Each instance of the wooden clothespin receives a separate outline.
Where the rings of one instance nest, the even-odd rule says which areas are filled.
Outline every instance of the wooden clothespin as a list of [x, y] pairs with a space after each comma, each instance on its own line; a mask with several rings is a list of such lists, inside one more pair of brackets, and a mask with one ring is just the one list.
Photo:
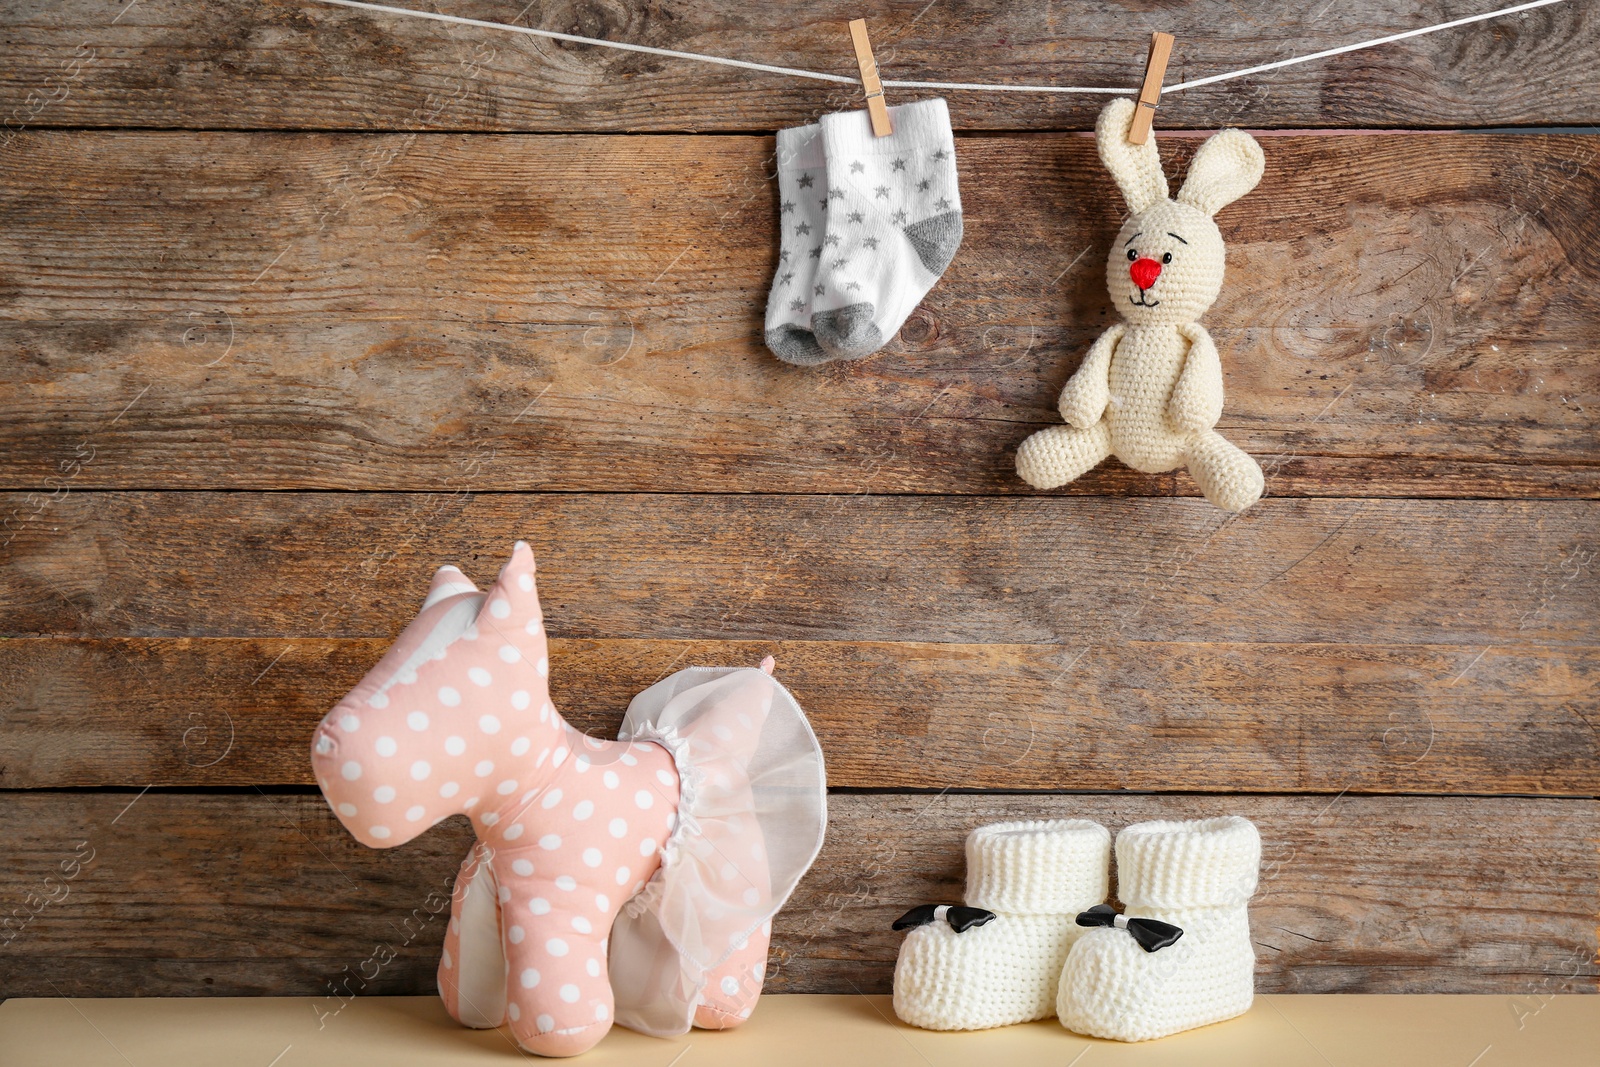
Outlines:
[[893, 130], [864, 18], [849, 22], [849, 27], [864, 90], [874, 137], [883, 137], [892, 134]]
[[1174, 42], [1173, 35], [1161, 32], [1153, 32], [1151, 39], [1145, 73], [1128, 136], [1130, 143], [1144, 144], [1147, 140], [1161, 95], [1165, 72]]

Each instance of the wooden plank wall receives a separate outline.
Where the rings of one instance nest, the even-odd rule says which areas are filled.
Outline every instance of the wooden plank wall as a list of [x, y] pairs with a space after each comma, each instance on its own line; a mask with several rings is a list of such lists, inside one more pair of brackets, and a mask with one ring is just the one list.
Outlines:
[[[371, 991], [427, 993], [442, 931], [424, 903], [453, 876], [467, 829], [454, 821], [393, 852], [358, 847], [317, 798], [304, 753], [311, 726], [398, 632], [439, 562], [487, 579], [519, 536], [539, 553], [558, 699], [584, 730], [612, 732], [630, 695], [681, 663], [747, 663], [770, 651], [811, 713], [829, 758], [833, 822], [823, 856], [776, 927], [774, 990], [887, 991], [904, 906], [958, 893], [964, 832], [999, 817], [1088, 815], [1108, 823], [1241, 812], [1262, 826], [1267, 860], [1253, 922], [1263, 991], [1594, 992], [1600, 895], [1600, 166], [1600, 17], [1580, 2], [1169, 97], [1156, 124], [1173, 174], [1208, 130], [1230, 122], [1257, 130], [1269, 160], [1261, 188], [1223, 214], [1230, 280], [1207, 320], [1223, 351], [1229, 397], [1221, 428], [1267, 468], [1268, 499], [1235, 519], [1205, 505], [1186, 474], [1143, 476], [1112, 463], [1061, 493], [1034, 493], [1012, 475], [1012, 457], [1110, 315], [1100, 264], [1121, 211], [1088, 137], [1098, 99], [953, 93], [967, 238], [948, 274], [886, 351], [864, 362], [804, 370], [777, 363], [759, 341], [775, 250], [771, 131], [855, 103], [834, 87], [282, 0], [0, 3], [0, 911], [0, 995], [326, 994], [386, 943], [396, 954]], [[442, 10], [585, 34], [849, 73], [844, 21], [865, 14], [891, 77], [1136, 85], [1151, 28], [1178, 35], [1173, 79], [1201, 76], [1470, 13], [1441, 0], [1357, 1], [1314, 12], [1258, 1], [1182, 5], [917, 2], [749, 6], [720, 0], [640, 4], [459, 1]]]

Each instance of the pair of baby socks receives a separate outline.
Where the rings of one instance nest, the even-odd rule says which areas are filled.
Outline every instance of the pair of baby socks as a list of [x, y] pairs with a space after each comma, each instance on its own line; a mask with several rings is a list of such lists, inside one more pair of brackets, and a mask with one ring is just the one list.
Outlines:
[[892, 338], [954, 257], [963, 233], [952, 130], [945, 100], [935, 99], [889, 108], [893, 134], [875, 138], [866, 111], [828, 114], [817, 124], [780, 131], [777, 135], [780, 251], [764, 324], [766, 344], [781, 360], [801, 366], [869, 356]]
[[1111, 854], [1109, 833], [1099, 824], [1078, 819], [995, 824], [974, 830], [967, 840], [967, 904], [994, 913], [980, 924], [933, 921], [912, 930], [902, 945], [894, 976], [894, 1009], [903, 1021], [931, 1030], [973, 1030], [1057, 1016], [1068, 1029], [1091, 1036], [1127, 1041], [1148, 1040], [1240, 1015], [1253, 1003], [1254, 962], [1246, 906], [1257, 885], [1261, 841], [1254, 825], [1241, 817], [1149, 822], [1126, 827], [1116, 838], [1115, 850], [1123, 915], [1105, 907]]

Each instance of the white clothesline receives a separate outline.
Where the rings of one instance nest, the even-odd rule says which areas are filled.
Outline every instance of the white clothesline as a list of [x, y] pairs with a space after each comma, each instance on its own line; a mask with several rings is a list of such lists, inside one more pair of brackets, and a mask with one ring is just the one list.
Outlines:
[[[594, 38], [541, 29], [355, 0], [312, 0], [319, 3], [540, 37], [592, 46], [726, 66], [779, 75], [844, 84], [861, 84], [857, 77], [759, 63], [751, 61]], [[1517, 5], [1295, 57], [1164, 86], [1163, 93], [1178, 92], [1417, 37], [1559, 3], [1568, 0], [1531, 0]], [[884, 87], [967, 91], [1125, 95], [1135, 91], [1125, 87], [1096, 87], [896, 80], [883, 79]]]

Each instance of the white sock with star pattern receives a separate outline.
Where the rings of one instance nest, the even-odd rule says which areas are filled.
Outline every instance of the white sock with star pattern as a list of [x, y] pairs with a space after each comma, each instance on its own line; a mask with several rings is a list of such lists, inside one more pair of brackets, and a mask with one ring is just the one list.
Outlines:
[[810, 326], [827, 359], [856, 359], [871, 354], [892, 338], [939, 278], [958, 248], [963, 231], [952, 130], [945, 100], [936, 98], [889, 109], [894, 132], [886, 137], [874, 137], [865, 110], [825, 115], [821, 122], [828, 174], [828, 212], [819, 273], [813, 287]]
[[780, 255], [768, 301], [765, 325], [765, 341], [775, 355], [787, 362], [806, 366], [831, 359], [816, 341], [809, 326], [824, 235], [828, 187], [821, 125], [814, 124], [777, 132], [777, 158], [780, 204]]

